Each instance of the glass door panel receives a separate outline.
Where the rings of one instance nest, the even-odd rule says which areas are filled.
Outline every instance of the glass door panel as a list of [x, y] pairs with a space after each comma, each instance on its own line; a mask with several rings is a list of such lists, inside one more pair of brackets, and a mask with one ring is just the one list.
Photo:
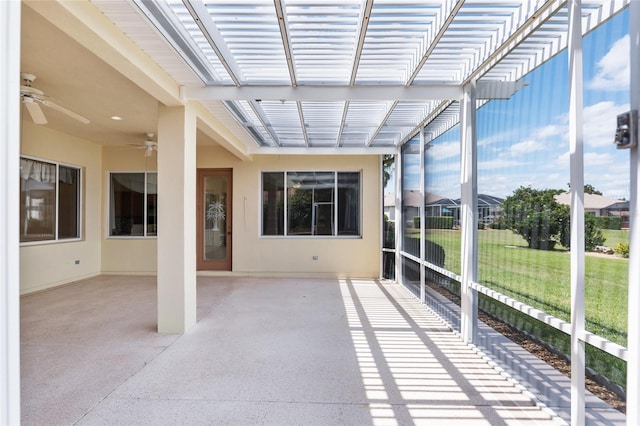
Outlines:
[[231, 218], [230, 214], [231, 194], [231, 170], [209, 169], [198, 171], [198, 270], [231, 270]]

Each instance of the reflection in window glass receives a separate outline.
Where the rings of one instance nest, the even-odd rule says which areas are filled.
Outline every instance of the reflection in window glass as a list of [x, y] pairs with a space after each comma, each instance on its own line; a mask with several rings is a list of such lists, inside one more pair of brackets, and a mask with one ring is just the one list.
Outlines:
[[263, 172], [262, 193], [262, 235], [284, 235], [284, 172]]
[[58, 209], [58, 239], [76, 238], [79, 237], [79, 196], [80, 186], [79, 181], [80, 173], [79, 169], [60, 165], [59, 169], [58, 188], [59, 192]]
[[146, 225], [146, 236], [157, 236], [157, 173], [146, 173], [147, 182], [146, 189], [147, 189], [146, 206], [147, 212], [146, 216], [147, 220]]
[[79, 238], [80, 234], [80, 169], [75, 167], [60, 165], [21, 157], [20, 170], [20, 242], [27, 242]]
[[359, 222], [360, 212], [359, 214], [360, 200], [360, 174], [356, 172], [346, 173], [338, 173], [338, 200], [337, 204], [338, 212], [338, 235], [360, 235]]
[[110, 196], [110, 210], [109, 227], [111, 236], [148, 236], [157, 235], [157, 173], [111, 173]]
[[330, 172], [288, 172], [287, 179], [288, 197], [287, 201], [288, 211], [288, 235], [333, 235], [334, 222], [333, 207], [334, 203], [335, 175]]
[[286, 235], [305, 236], [320, 235], [333, 236], [337, 235], [350, 236], [360, 236], [360, 172], [308, 172], [266, 172], [262, 174], [262, 235]]

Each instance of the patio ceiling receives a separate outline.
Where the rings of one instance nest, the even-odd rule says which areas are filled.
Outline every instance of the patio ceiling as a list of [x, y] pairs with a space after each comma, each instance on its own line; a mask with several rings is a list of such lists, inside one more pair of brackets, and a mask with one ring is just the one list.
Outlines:
[[[464, 84], [478, 80], [479, 99], [490, 99], [497, 82], [518, 82], [529, 72], [566, 47], [567, 19], [566, 1], [550, 0], [250, 0], [207, 1], [191, 0], [133, 0], [129, 1], [93, 0], [94, 4], [182, 86], [185, 99], [198, 100], [215, 115], [230, 113], [237, 121], [238, 136], [255, 153], [312, 151], [316, 148], [330, 148], [338, 152], [391, 152], [425, 125], [428, 138], [435, 138], [458, 122], [458, 103]], [[629, 0], [583, 0], [583, 33], [588, 32], [626, 6]], [[518, 86], [510, 85], [507, 92], [516, 91]]]

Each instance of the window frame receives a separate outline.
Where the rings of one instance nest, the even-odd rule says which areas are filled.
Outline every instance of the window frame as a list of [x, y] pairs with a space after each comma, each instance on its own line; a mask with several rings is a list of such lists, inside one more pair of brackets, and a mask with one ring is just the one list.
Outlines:
[[[259, 220], [260, 238], [312, 239], [363, 239], [363, 170], [325, 170], [327, 169], [318, 170], [306, 169], [308, 170], [297, 169], [275, 170], [270, 169], [266, 170], [261, 170], [259, 176], [260, 199], [258, 216]], [[288, 209], [289, 200], [287, 182], [287, 173], [333, 173], [334, 177], [334, 193], [333, 218], [335, 225], [334, 233], [330, 235], [315, 235], [311, 234], [299, 235], [290, 235], [288, 232]], [[283, 234], [269, 235], [264, 235], [264, 175], [268, 173], [283, 173], [284, 192], [283, 209]], [[358, 191], [358, 211], [357, 215], [358, 225], [358, 235], [339, 235], [339, 219], [338, 221], [339, 207], [338, 199], [339, 193], [339, 183], [338, 174], [357, 173], [359, 182]]]
[[[54, 238], [46, 240], [20, 241], [20, 247], [50, 244], [54, 244], [83, 241], [84, 208], [83, 191], [84, 186], [83, 179], [84, 181], [83, 167], [78, 165], [21, 154], [18, 158], [27, 160], [36, 161], [47, 164], [54, 165], [56, 171], [55, 194], [55, 213]], [[77, 170], [78, 174], [78, 186], [76, 196], [76, 230], [77, 236], [68, 238], [59, 238], [59, 211], [60, 191], [59, 187], [60, 171], [60, 167], [64, 167]], [[20, 209], [22, 203], [20, 199], [19, 206]], [[19, 238], [23, 234], [19, 232]], [[22, 176], [20, 176], [19, 180], [22, 180]]]
[[[110, 170], [105, 173], [107, 173], [107, 189], [106, 194], [107, 200], [105, 204], [106, 209], [105, 232], [105, 238], [110, 239], [141, 239], [150, 240], [157, 239], [158, 230], [156, 225], [156, 231], [154, 235], [148, 235], [148, 191], [148, 174], [156, 174], [156, 186], [158, 172], [154, 170], [133, 170]], [[115, 174], [144, 174], [143, 213], [144, 220], [143, 229], [143, 235], [111, 235], [111, 204], [112, 176]], [[156, 197], [159, 195], [156, 191]], [[156, 209], [157, 207], [157, 199], [156, 201]]]

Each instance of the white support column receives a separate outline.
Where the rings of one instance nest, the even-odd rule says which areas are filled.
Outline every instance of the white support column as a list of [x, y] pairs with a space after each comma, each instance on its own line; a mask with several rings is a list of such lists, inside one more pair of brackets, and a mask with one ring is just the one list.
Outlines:
[[582, 51], [581, 0], [570, 0], [568, 4], [569, 10], [569, 27], [568, 42], [570, 102], [569, 113], [570, 175], [571, 211], [571, 327], [571, 421], [573, 425], [583, 425], [585, 420], [585, 343], [580, 339], [584, 336], [585, 322], [584, 276], [584, 249], [585, 245], [584, 226], [584, 183], [583, 132], [583, 76]]
[[[638, 202], [638, 190], [640, 186], [640, 177], [638, 170], [640, 163], [639, 147], [630, 148], [630, 237], [628, 296], [628, 350], [627, 373], [627, 425], [640, 425], [640, 284], [640, 206]], [[629, 24], [630, 40], [630, 109], [640, 110], [640, 1], [631, 1], [629, 6], [630, 26]]]
[[385, 214], [384, 209], [384, 191], [385, 193], [384, 176], [385, 171], [384, 168], [384, 155], [379, 155], [379, 168], [380, 172], [379, 183], [380, 187], [379, 196], [380, 200], [379, 203], [382, 214], [382, 220], [381, 218], [379, 237], [380, 241], [379, 246], [380, 250], [379, 259], [379, 278], [382, 279], [384, 278], [384, 253], [385, 223], [384, 219]]
[[477, 234], [478, 222], [477, 179], [477, 151], [476, 128], [476, 103], [475, 80], [464, 87], [464, 92], [461, 107], [460, 121], [461, 129], [461, 223], [462, 228], [461, 269], [462, 282], [461, 287], [461, 332], [463, 340], [468, 343], [474, 343], [477, 332], [477, 292], [471, 288], [471, 282], [477, 282]]
[[158, 268], [157, 284], [158, 310], [158, 331], [162, 333], [183, 333], [196, 322], [196, 145], [196, 116], [188, 104], [184, 107], [171, 107], [159, 106], [158, 117], [158, 232], [157, 248]]
[[402, 205], [403, 197], [402, 190], [402, 160], [401, 147], [398, 147], [398, 150], [395, 156], [395, 281], [398, 283], [403, 284], [402, 273], [402, 258], [400, 252], [403, 248], [403, 236], [404, 232], [403, 228]]
[[0, 1], [0, 28], [4, 28], [0, 34], [0, 112], [0, 131], [2, 135], [0, 139], [0, 369], [0, 425], [16, 425], [20, 423], [20, 315], [19, 232], [19, 179], [20, 131], [20, 105], [19, 101], [20, 73], [20, 47], [21, 3], [16, 1]]
[[[420, 131], [420, 148], [419, 152], [420, 158], [420, 204], [419, 208], [420, 222], [420, 258], [421, 262], [425, 262], [426, 251], [425, 253], [426, 232], [425, 228], [426, 224], [425, 209], [426, 194], [425, 181], [425, 143], [424, 126]], [[425, 272], [425, 266], [420, 263], [420, 300], [422, 303], [426, 303]]]

